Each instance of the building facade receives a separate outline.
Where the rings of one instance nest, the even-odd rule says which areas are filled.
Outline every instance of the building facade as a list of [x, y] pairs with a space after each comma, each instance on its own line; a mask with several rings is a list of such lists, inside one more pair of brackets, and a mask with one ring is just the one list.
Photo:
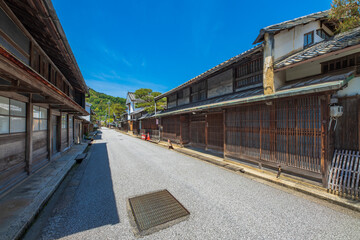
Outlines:
[[0, 141], [0, 194], [33, 173], [52, 160], [59, 156], [59, 153], [67, 149], [75, 142], [81, 142], [82, 136], [82, 120], [79, 116], [88, 114], [85, 109], [85, 96], [87, 88], [85, 83], [54, 9], [50, 1], [22, 1], [0, 0], [0, 7]]
[[225, 158], [258, 164], [276, 169], [280, 167], [284, 171], [318, 181], [327, 187], [329, 171], [334, 150], [360, 151], [359, 121], [360, 89], [359, 67], [360, 63], [360, 28], [340, 34], [335, 34], [335, 26], [328, 18], [329, 11], [324, 11], [274, 25], [261, 29], [254, 43], [255, 47], [224, 62], [187, 82], [157, 97], [156, 99], [167, 97], [167, 110], [150, 117], [159, 119], [159, 127], [161, 139], [214, 151], [222, 152]]

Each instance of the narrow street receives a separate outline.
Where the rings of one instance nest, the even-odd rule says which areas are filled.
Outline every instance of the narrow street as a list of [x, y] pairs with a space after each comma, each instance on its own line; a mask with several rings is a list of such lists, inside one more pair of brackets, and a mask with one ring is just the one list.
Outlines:
[[154, 191], [168, 189], [190, 212], [190, 218], [168, 228], [144, 237], [144, 239], [360, 239], [360, 215], [356, 213], [304, 195], [299, 193], [255, 181], [239, 174], [181, 154], [142, 140], [128, 136], [103, 127], [91, 149], [89, 158], [72, 170], [24, 237], [26, 239], [135, 239], [129, 220], [126, 201], [130, 197]]

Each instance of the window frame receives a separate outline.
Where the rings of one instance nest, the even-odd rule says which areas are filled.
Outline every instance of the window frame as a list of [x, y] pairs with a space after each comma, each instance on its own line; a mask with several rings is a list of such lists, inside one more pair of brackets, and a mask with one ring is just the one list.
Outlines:
[[[314, 30], [307, 33], [304, 34], [304, 48], [306, 48], [314, 44], [314, 31]], [[308, 37], [311, 33], [311, 41], [310, 43], [308, 42], [307, 41], [305, 45], [305, 39], [308, 40], [308, 39], [307, 35]]]
[[67, 118], [68, 114], [61, 114], [61, 129], [67, 129], [67, 125], [68, 125], [67, 121], [68, 117]]
[[[26, 122], [27, 113], [26, 102], [24, 102], [6, 97], [2, 96], [0, 96], [1, 97], [7, 99], [8, 99], [8, 114], [0, 113], [0, 116], [3, 116], [8, 118], [8, 131], [3, 133], [0, 133], [0, 135], [5, 135], [21, 133], [26, 133], [27, 129]], [[20, 118], [24, 120], [24, 126], [22, 131], [12, 131], [12, 119], [14, 119], [15, 118]], [[21, 103], [22, 106], [24, 104], [22, 111], [25, 114], [19, 114], [17, 115], [12, 113], [12, 107], [11, 109], [12, 103], [12, 102], [16, 102]]]
[[[33, 116], [33, 127], [32, 125], [33, 132], [43, 131], [47, 131], [49, 126], [48, 127], [47, 121], [48, 117], [48, 109], [46, 108], [34, 105], [33, 106], [33, 114], [35, 109], [35, 108], [39, 108], [39, 117], [34, 117], [34, 113]], [[41, 122], [44, 121], [46, 122], [46, 129], [42, 129], [41, 127], [41, 125], [42, 127]], [[38, 129], [35, 130], [34, 125], [35, 124], [35, 120], [39, 120], [38, 123]], [[46, 110], [46, 113], [44, 117], [41, 116], [41, 110], [44, 109]]]

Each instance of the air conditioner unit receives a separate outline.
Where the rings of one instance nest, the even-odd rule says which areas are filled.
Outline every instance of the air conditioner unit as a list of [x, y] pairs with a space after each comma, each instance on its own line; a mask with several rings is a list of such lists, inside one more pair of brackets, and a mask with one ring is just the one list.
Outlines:
[[343, 114], [343, 106], [330, 106], [330, 117], [335, 118], [341, 117]]

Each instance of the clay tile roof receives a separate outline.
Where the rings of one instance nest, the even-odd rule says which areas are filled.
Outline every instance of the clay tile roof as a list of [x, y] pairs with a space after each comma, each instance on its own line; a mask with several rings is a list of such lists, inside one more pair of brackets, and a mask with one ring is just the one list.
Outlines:
[[157, 100], [167, 96], [176, 91], [202, 79], [203, 79], [213, 73], [241, 60], [243, 58], [257, 51], [262, 49], [262, 45], [258, 45], [254, 47], [225, 61], [221, 63], [201, 74], [178, 86], [171, 90], [160, 95], [155, 98]]
[[327, 18], [329, 15], [329, 11], [331, 10], [325, 10], [327, 11], [323, 11], [315, 13], [314, 13], [291, 20], [285, 21], [284, 22], [268, 26], [260, 30], [260, 32], [258, 36], [254, 42], [254, 44], [262, 42], [264, 38], [265, 33], [272, 32], [277, 32], [283, 30], [292, 28], [298, 25], [309, 23], [309, 22]]
[[360, 44], [360, 27], [348, 31], [340, 34], [338, 34], [331, 38], [318, 43], [312, 46], [294, 54], [289, 56], [282, 60], [275, 62], [274, 67], [276, 69], [282, 68], [303, 61], [332, 52], [337, 51], [342, 49]]

